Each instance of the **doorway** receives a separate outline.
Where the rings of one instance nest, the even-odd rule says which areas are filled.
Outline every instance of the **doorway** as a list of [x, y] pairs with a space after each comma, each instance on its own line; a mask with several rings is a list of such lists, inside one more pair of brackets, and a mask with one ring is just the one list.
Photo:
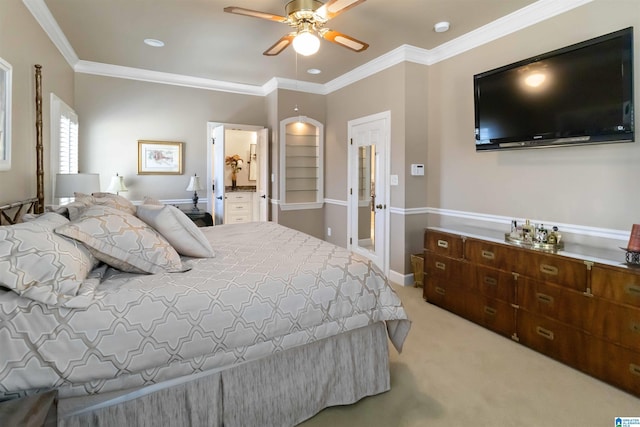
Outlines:
[[388, 275], [389, 251], [389, 183], [387, 178], [390, 168], [390, 111], [348, 121], [349, 152], [348, 157], [348, 176], [349, 188], [348, 219], [349, 249], [372, 260], [384, 273]]
[[237, 155], [242, 159], [241, 168], [236, 174], [238, 189], [243, 190], [242, 196], [251, 196], [248, 219], [252, 221], [268, 221], [268, 183], [269, 169], [268, 146], [268, 129], [258, 126], [230, 124], [208, 122], [207, 180], [210, 184], [207, 189], [207, 210], [213, 215], [215, 225], [225, 224], [225, 211], [229, 195], [232, 190], [232, 179], [231, 170], [225, 161], [227, 155]]

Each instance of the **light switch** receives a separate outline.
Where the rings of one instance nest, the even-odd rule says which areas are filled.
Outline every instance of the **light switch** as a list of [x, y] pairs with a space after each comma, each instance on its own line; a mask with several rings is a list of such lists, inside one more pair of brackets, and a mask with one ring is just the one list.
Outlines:
[[399, 183], [398, 179], [398, 175], [390, 175], [390, 185], [393, 186], [397, 186]]

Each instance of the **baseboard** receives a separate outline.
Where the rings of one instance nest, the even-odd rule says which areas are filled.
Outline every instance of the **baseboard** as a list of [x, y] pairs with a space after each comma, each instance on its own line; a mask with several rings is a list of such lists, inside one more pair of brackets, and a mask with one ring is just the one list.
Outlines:
[[389, 270], [388, 280], [393, 283], [399, 284], [403, 286], [413, 286], [414, 282], [414, 274], [402, 274], [392, 270]]

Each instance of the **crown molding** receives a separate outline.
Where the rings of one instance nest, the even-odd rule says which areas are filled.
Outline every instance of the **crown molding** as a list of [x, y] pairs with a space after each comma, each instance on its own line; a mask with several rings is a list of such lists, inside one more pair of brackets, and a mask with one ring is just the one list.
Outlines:
[[261, 85], [248, 85], [209, 79], [80, 60], [56, 22], [43, 0], [22, 0], [25, 5], [75, 72], [196, 88], [260, 96], [265, 96], [277, 89], [284, 89], [326, 95], [401, 63], [410, 62], [425, 65], [432, 65], [535, 24], [591, 2], [594, 0], [539, 0], [527, 6], [457, 38], [429, 50], [407, 45], [403, 45], [364, 64], [324, 84], [318, 84], [276, 77]]
[[72, 68], [78, 63], [79, 58], [71, 46], [66, 37], [58, 25], [50, 11], [43, 0], [23, 0], [24, 4], [43, 29], [55, 46], [56, 46], [67, 62]]
[[238, 93], [258, 96], [262, 96], [266, 95], [261, 86], [249, 85], [176, 74], [155, 71], [88, 61], [81, 60], [73, 67], [74, 71], [80, 73], [104, 76], [136, 80], [157, 83], [174, 85], [209, 90]]
[[539, 0], [510, 14], [500, 18], [448, 42], [444, 43], [429, 51], [428, 65], [434, 64], [518, 31], [593, 1], [594, 0]]

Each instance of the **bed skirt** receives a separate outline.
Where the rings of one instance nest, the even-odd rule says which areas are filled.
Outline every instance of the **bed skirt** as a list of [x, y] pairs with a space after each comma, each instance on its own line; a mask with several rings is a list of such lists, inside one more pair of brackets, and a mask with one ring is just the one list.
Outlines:
[[87, 426], [209, 426], [240, 427], [293, 426], [313, 416], [326, 407], [353, 403], [365, 397], [390, 390], [388, 343], [385, 324], [378, 323], [253, 361], [213, 372], [208, 372], [132, 391], [109, 393], [102, 395], [61, 399], [58, 408], [59, 425], [64, 427]]

